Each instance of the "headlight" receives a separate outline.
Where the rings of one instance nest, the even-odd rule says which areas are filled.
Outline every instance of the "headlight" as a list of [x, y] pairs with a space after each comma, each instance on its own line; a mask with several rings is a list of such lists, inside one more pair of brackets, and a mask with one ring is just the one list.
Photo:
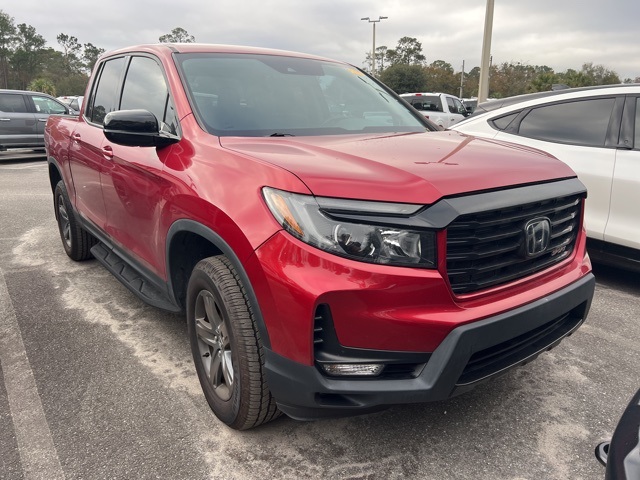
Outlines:
[[[393, 226], [393, 217], [406, 217], [418, 211], [423, 206], [414, 205], [325, 198], [291, 193], [264, 187], [263, 194], [269, 209], [285, 230], [306, 243], [331, 253], [359, 261], [400, 266], [412, 266], [426, 268], [436, 268], [435, 232], [420, 229], [410, 230], [403, 226], [399, 227]], [[365, 223], [355, 223], [338, 219], [340, 213], [360, 215], [378, 219], [384, 218], [384, 226]]]

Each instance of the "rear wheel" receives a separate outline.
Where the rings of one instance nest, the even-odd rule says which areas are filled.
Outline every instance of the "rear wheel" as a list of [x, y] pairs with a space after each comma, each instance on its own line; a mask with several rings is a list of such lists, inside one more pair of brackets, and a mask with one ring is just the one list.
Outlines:
[[65, 251], [69, 257], [76, 261], [81, 261], [93, 257], [89, 249], [98, 242], [95, 237], [81, 227], [75, 216], [63, 181], [59, 181], [55, 188], [54, 194], [55, 208], [55, 212], [61, 239]]
[[187, 290], [187, 316], [190, 341], [196, 369], [205, 397], [216, 416], [230, 427], [241, 430], [251, 428], [267, 422], [281, 415], [266, 385], [263, 369], [263, 348], [251, 309], [242, 282], [227, 257], [218, 256], [201, 260], [193, 270]]

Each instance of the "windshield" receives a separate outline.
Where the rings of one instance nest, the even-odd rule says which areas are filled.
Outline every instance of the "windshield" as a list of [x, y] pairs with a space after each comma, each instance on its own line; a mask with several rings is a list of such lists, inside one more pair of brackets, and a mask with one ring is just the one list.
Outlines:
[[418, 110], [425, 111], [432, 111], [443, 112], [443, 108], [440, 96], [436, 95], [417, 95], [413, 96], [409, 95], [402, 95], [402, 97], [414, 107]]
[[177, 58], [192, 106], [203, 127], [210, 133], [221, 136], [283, 136], [344, 134], [364, 132], [423, 132], [430, 129], [391, 93], [359, 70], [345, 64], [283, 56], [243, 54], [179, 54]]

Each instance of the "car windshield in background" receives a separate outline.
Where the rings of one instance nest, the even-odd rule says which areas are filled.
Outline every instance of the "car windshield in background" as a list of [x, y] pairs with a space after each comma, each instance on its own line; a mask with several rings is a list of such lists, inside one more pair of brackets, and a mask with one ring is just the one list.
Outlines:
[[380, 85], [357, 69], [347, 65], [325, 61], [284, 56], [239, 54], [179, 54], [177, 58], [192, 105], [205, 129], [210, 133], [221, 136], [286, 136], [400, 132], [423, 132], [431, 129], [420, 119]]
[[413, 96], [405, 95], [403, 97], [405, 101], [409, 102], [412, 106], [418, 110], [425, 111], [432, 111], [443, 112], [442, 102], [439, 96], [435, 95], [417, 95]]

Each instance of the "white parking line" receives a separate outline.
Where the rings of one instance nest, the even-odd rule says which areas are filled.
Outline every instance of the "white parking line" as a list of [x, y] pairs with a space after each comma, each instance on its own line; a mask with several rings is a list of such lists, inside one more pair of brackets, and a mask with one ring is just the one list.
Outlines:
[[8, 165], [2, 165], [0, 162], [0, 170], [4, 171], [13, 170], [21, 170], [43, 168], [47, 166], [41, 162], [39, 163], [32, 163], [24, 165], [14, 165], [16, 164]]
[[0, 357], [10, 411], [13, 422], [24, 478], [28, 480], [34, 479], [61, 479], [65, 478], [51, 435], [40, 399], [32, 370], [26, 352], [13, 306], [8, 291], [2, 269], [0, 269]]

